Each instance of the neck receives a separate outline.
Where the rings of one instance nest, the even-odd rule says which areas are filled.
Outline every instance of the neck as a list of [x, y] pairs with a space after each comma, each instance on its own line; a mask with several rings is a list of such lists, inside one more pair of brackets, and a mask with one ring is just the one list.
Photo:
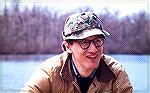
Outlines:
[[91, 69], [93, 68], [87, 68], [83, 66], [82, 65], [82, 64], [78, 62], [74, 62], [74, 64], [77, 69], [79, 73], [82, 77], [87, 77], [91, 75], [91, 74], [95, 69], [96, 68]]

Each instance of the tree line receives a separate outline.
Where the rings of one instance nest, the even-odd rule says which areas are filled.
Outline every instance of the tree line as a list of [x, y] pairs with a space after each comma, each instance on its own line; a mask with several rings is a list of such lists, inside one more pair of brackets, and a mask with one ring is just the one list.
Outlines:
[[[19, 7], [19, 3], [9, 8], [6, 6], [4, 7], [3, 12], [0, 16], [0, 54], [42, 54], [57, 53], [61, 53], [62, 51], [61, 46], [62, 38], [61, 33], [63, 30], [65, 20], [70, 14], [78, 12], [93, 11], [92, 8], [88, 7], [89, 6], [82, 7], [60, 15], [58, 11], [52, 11], [47, 8], [42, 8], [35, 6], [34, 5], [32, 9], [25, 8], [22, 12]], [[112, 14], [106, 7], [103, 12], [99, 11], [98, 15], [101, 20], [104, 29], [108, 31], [111, 35], [106, 39], [105, 44], [105, 50], [104, 52], [108, 54], [150, 54], [150, 23], [149, 14], [144, 11], [139, 11], [139, 13], [125, 16], [120, 18], [119, 15], [120, 11], [116, 11]]]

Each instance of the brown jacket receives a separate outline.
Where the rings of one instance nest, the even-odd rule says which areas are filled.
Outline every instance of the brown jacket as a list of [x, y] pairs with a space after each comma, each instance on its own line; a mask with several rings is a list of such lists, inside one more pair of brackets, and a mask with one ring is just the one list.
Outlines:
[[[72, 73], [72, 71], [70, 68], [70, 58], [68, 54], [68, 53], [65, 52], [61, 54], [51, 58], [47, 60], [37, 67], [36, 71], [34, 72], [32, 76], [27, 83], [25, 87], [22, 91], [24, 93], [81, 93], [75, 77]], [[124, 69], [116, 60], [109, 56], [105, 55], [103, 55], [100, 62], [100, 65], [97, 70], [96, 75], [96, 76], [93, 81], [89, 88], [87, 93], [132, 93], [132, 87], [129, 80], [127, 75]]]

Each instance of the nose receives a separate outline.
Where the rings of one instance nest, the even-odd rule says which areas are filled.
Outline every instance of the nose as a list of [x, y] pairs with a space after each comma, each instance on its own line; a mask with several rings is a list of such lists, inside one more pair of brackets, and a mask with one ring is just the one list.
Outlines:
[[90, 53], [96, 53], [97, 51], [97, 49], [93, 42], [91, 42], [91, 43], [88, 50], [89, 50]]

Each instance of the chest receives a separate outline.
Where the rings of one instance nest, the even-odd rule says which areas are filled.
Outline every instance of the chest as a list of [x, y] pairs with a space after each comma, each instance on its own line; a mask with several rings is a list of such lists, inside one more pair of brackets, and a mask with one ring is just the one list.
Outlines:
[[[81, 93], [80, 88], [76, 80], [71, 82], [60, 78], [56, 79], [58, 80], [54, 79], [52, 83], [54, 84], [51, 84], [51, 89], [52, 87], [51, 91], [52, 89], [52, 93]], [[112, 93], [112, 84], [113, 86], [112, 80], [109, 81], [104, 83], [102, 82], [92, 82], [89, 88], [87, 93]]]

